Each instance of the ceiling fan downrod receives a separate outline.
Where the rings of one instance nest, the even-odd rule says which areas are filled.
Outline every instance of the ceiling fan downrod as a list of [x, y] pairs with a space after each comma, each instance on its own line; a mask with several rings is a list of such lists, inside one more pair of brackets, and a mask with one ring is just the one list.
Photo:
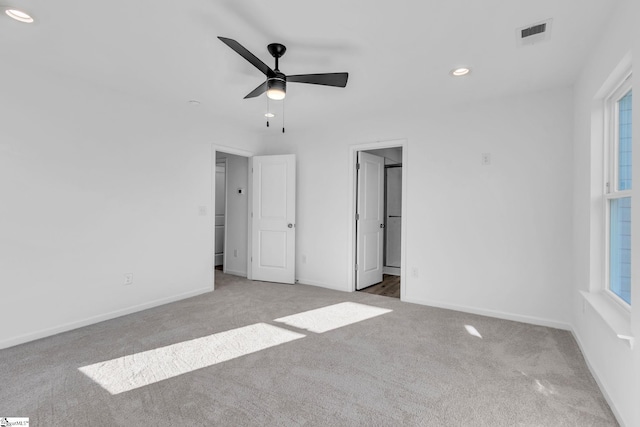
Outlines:
[[267, 46], [267, 48], [269, 52], [275, 59], [275, 67], [274, 71], [279, 72], [279, 58], [283, 56], [284, 55], [286, 51], [286, 47], [283, 45], [279, 43], [272, 43]]

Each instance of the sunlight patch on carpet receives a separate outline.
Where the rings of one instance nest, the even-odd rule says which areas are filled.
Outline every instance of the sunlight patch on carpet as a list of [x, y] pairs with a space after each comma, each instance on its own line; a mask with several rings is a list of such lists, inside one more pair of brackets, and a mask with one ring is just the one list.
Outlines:
[[305, 337], [305, 335], [264, 323], [259, 323], [243, 327], [126, 356], [78, 368], [82, 372], [113, 395], [125, 392], [242, 356]]
[[303, 329], [316, 333], [322, 333], [388, 313], [392, 310], [351, 302], [345, 302], [284, 317], [274, 320], [296, 328]]
[[545, 381], [546, 385], [541, 382], [540, 380], [536, 379], [535, 382], [535, 386], [537, 391], [542, 394], [546, 396], [554, 395], [558, 393], [557, 392], [555, 388], [549, 381]]
[[477, 330], [474, 326], [469, 325], [465, 325], [465, 328], [466, 330], [470, 335], [478, 337], [482, 339], [482, 336]]

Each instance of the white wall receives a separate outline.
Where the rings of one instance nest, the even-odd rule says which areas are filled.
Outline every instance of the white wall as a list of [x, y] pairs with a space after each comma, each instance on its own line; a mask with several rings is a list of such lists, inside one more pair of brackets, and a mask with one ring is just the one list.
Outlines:
[[[408, 178], [406, 219], [408, 226], [406, 247], [407, 279], [403, 284], [408, 301], [461, 309], [567, 328], [571, 317], [567, 308], [571, 278], [572, 92], [567, 87], [456, 108], [427, 110], [418, 107], [361, 122], [332, 123], [323, 130], [303, 135], [288, 132], [281, 142], [281, 150], [298, 154], [298, 174], [297, 275], [300, 282], [350, 291], [353, 257], [349, 250], [351, 212], [349, 164], [351, 144], [407, 138], [408, 160], [403, 169]], [[481, 153], [492, 153], [492, 165], [481, 166]]]
[[[247, 271], [248, 249], [247, 251], [248, 234], [248, 158], [231, 154], [223, 153], [219, 153], [218, 158], [227, 158], [227, 218], [226, 216], [227, 240], [225, 258], [225, 273], [247, 277]], [[237, 193], [240, 188], [245, 189], [242, 194]]]
[[[0, 131], [0, 286], [3, 303], [3, 318], [13, 320], [0, 322], [0, 348], [5, 347], [156, 304], [212, 290], [212, 143], [219, 142], [255, 150], [251, 137], [221, 123], [212, 123], [206, 109], [193, 109], [185, 100], [176, 105], [152, 103], [51, 73], [45, 80], [40, 73], [5, 63], [2, 76], [12, 83], [3, 87], [0, 108], [3, 125]], [[134, 285], [123, 287], [124, 273], [134, 273]], [[198, 206], [207, 207], [207, 216], [199, 216]]]
[[[637, 400], [640, 396], [640, 310], [637, 302], [640, 301], [640, 262], [635, 262], [632, 266], [633, 287], [632, 292], [632, 301], [636, 301], [635, 309], [633, 310], [631, 318], [631, 328], [636, 340], [633, 365], [635, 373], [635, 387], [631, 391]], [[631, 28], [635, 30], [632, 34], [633, 40], [633, 53], [636, 59], [632, 61], [636, 69], [636, 77], [635, 81], [636, 93], [638, 93], [638, 73], [640, 61], [640, 2], [632, 2], [630, 17], [631, 16], [636, 18], [632, 23]], [[640, 232], [635, 231], [640, 229], [640, 200], [636, 184], [632, 209], [635, 214], [633, 221], [637, 225], [632, 225], [634, 231], [632, 245], [632, 250], [636, 255], [636, 260], [640, 251]], [[636, 95], [633, 102], [633, 123], [636, 123], [634, 132], [636, 132], [632, 164], [640, 165], [640, 151], [638, 141], [640, 118], [640, 96]], [[640, 167], [636, 166], [633, 172], [633, 182], [640, 183]], [[635, 424], [640, 426], [640, 405], [635, 405]]]
[[[640, 27], [640, 10], [633, 10], [633, 1], [621, 1], [598, 45], [593, 48], [589, 61], [583, 67], [575, 86], [574, 107], [574, 236], [573, 249], [575, 264], [573, 287], [571, 294], [574, 333], [593, 372], [618, 418], [625, 426], [640, 425], [640, 415], [637, 411], [640, 392], [638, 347], [633, 352], [625, 341], [620, 340], [595, 309], [585, 302], [579, 291], [595, 291], [603, 286], [603, 264], [602, 259], [604, 240], [602, 229], [602, 176], [603, 170], [601, 132], [594, 128], [592, 136], [592, 124], [601, 120], [602, 97], [597, 93], [617, 66], [633, 48], [633, 29]], [[636, 337], [640, 337], [639, 318], [640, 289], [637, 285], [640, 273], [637, 263], [633, 266], [632, 315]], [[640, 223], [640, 205], [636, 199], [632, 212], [634, 228]], [[634, 232], [633, 253], [637, 255], [640, 251], [639, 233]], [[639, 106], [638, 97], [634, 97], [635, 123], [640, 123], [638, 114]], [[639, 151], [634, 141], [634, 164], [640, 165]], [[640, 182], [639, 170], [635, 167], [634, 182]], [[635, 58], [640, 55], [636, 32]]]

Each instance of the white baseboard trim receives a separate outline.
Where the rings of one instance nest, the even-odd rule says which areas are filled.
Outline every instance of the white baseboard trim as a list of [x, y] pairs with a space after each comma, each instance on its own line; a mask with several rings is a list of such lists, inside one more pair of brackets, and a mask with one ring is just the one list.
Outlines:
[[383, 274], [395, 275], [396, 276], [401, 276], [401, 268], [397, 267], [393, 267], [385, 266], [383, 268]]
[[303, 278], [300, 278], [296, 279], [298, 284], [309, 285], [319, 287], [345, 292], [351, 292], [345, 287], [339, 287], [333, 284], [329, 284], [315, 281], [309, 280]]
[[192, 291], [140, 304], [94, 316], [84, 319], [41, 330], [36, 332], [26, 334], [0, 341], [0, 350], [61, 333], [115, 318], [130, 314], [174, 302], [192, 297], [213, 291], [213, 287], [207, 287]]
[[401, 301], [423, 305], [447, 309], [468, 313], [508, 320], [531, 324], [559, 329], [564, 330], [571, 331], [572, 329], [571, 325], [567, 323], [530, 316], [522, 315], [494, 310], [485, 309], [467, 306], [458, 305], [429, 300], [424, 300], [408, 297], [410, 298], [405, 298]]
[[590, 372], [595, 380], [597, 384], [620, 426], [624, 427], [631, 424], [626, 424], [610, 396], [606, 384], [596, 370], [590, 361], [588, 354], [585, 349], [579, 336], [576, 332], [574, 328], [571, 328], [571, 332], [584, 358], [586, 364]]
[[223, 273], [227, 274], [234, 275], [242, 277], [247, 277], [247, 272], [245, 271], [240, 271], [230, 270], [228, 269]]

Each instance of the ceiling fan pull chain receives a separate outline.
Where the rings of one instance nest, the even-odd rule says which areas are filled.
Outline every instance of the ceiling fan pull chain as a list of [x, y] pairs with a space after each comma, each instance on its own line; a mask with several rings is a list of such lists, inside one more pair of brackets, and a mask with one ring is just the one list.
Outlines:
[[267, 115], [266, 113], [267, 118], [266, 122], [266, 126], [269, 127], [269, 117], [268, 115], [270, 110], [269, 109], [269, 97], [265, 97], [267, 101]]
[[285, 102], [283, 98], [282, 103], [282, 110], [283, 124], [282, 133], [285, 133]]

